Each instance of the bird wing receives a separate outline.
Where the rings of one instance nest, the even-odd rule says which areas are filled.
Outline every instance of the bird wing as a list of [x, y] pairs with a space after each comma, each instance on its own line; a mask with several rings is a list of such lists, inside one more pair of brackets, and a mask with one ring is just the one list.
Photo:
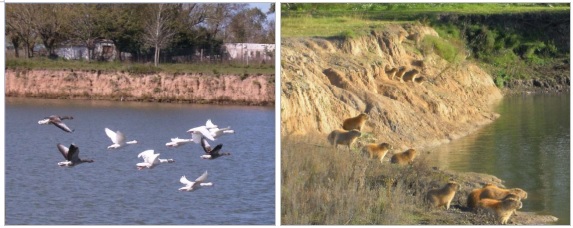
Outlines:
[[218, 138], [220, 136], [224, 134], [227, 134], [234, 133], [234, 130], [231, 130], [230, 127], [225, 127], [227, 128], [215, 128], [209, 129], [212, 134], [214, 138]]
[[211, 147], [208, 143], [205, 137], [202, 137], [201, 140], [201, 145], [204, 151], [208, 154], [212, 151]]
[[59, 144], [58, 142], [57, 147], [60, 152], [64, 157], [67, 161], [68, 159], [68, 153], [69, 149], [65, 146], [61, 144]]
[[182, 184], [189, 185], [195, 183], [190, 181], [184, 176], [183, 175], [180, 179], [180, 181]]
[[184, 139], [176, 138], [172, 138], [171, 140], [172, 142], [183, 143], [188, 142], [191, 140], [189, 139]]
[[208, 130], [210, 131], [210, 132], [214, 138], [216, 138], [220, 136], [220, 134], [221, 136], [223, 131], [221, 129], [217, 128], [212, 128]]
[[158, 158], [160, 154], [158, 153], [156, 154], [154, 154], [147, 157], [145, 157], [145, 161], [150, 164], [156, 164], [160, 163]]
[[202, 175], [195, 180], [196, 183], [200, 183], [206, 181], [208, 176], [208, 172], [206, 170]]
[[200, 143], [201, 139], [203, 136], [210, 140], [214, 141], [215, 140], [213, 137], [212, 133], [204, 126], [199, 126], [201, 127], [196, 127], [189, 130], [188, 132], [192, 133], [192, 138], [195, 143]]
[[154, 150], [148, 150], [144, 151], [138, 154], [138, 158], [143, 158], [145, 161], [145, 158], [150, 156], [154, 154]]
[[205, 127], [208, 128], [217, 128], [218, 126], [213, 124], [209, 118], [206, 122], [206, 123]]
[[107, 128], [105, 128], [106, 135], [110, 138], [113, 143], [117, 144], [117, 136], [116, 136], [117, 134], [113, 131]]
[[74, 131], [71, 129], [64, 123], [58, 118], [57, 119], [53, 119], [52, 122], [55, 126], [65, 131], [70, 133]]
[[218, 144], [217, 146], [210, 151], [210, 154], [218, 154], [221, 149], [223, 145], [222, 144]]
[[69, 148], [68, 155], [68, 160], [74, 162], [79, 161], [79, 148], [73, 144], [71, 144]]

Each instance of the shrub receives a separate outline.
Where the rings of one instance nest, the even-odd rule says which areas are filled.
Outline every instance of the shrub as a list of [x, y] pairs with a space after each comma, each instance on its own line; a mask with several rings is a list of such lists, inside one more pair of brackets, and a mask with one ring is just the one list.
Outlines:
[[422, 41], [421, 48], [425, 53], [435, 53], [444, 59], [451, 63], [454, 63], [460, 60], [463, 56], [458, 48], [454, 46], [454, 42], [449, 42], [445, 40], [435, 36], [426, 35]]
[[338, 35], [341, 39], [346, 40], [352, 39], [356, 37], [357, 36], [355, 32], [351, 30], [345, 30], [343, 31]]
[[509, 78], [509, 75], [504, 71], [500, 71], [496, 77], [495, 77], [494, 81], [497, 87], [499, 88], [503, 88], [506, 82]]

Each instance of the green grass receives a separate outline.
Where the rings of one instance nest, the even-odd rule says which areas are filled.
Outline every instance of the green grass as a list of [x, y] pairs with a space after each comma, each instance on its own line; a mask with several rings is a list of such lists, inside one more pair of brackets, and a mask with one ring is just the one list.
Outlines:
[[427, 54], [431, 53], [435, 53], [444, 59], [451, 63], [458, 63], [462, 61], [464, 57], [463, 48], [463, 44], [457, 40], [453, 39], [449, 40], [443, 39], [439, 37], [433, 36], [425, 36], [420, 45], [422, 50]]
[[347, 4], [323, 4], [299, 3], [297, 9], [293, 10], [287, 10], [285, 6], [281, 13], [283, 18], [288, 17], [306, 16], [323, 17], [333, 17], [348, 16], [366, 19], [379, 20], [410, 20], [408, 21], [416, 20], [424, 16], [429, 17], [439, 14], [455, 13], [458, 14], [501, 14], [547, 11], [556, 11], [569, 10], [568, 4], [552, 4], [552, 8], [548, 5], [524, 3], [519, 4], [511, 3], [369, 3]]
[[94, 62], [80, 61], [54, 60], [46, 58], [21, 59], [15, 58], [6, 58], [6, 69], [62, 70], [91, 70], [109, 72], [119, 72], [123, 71], [135, 74], [153, 74], [161, 72], [172, 74], [195, 73], [199, 73], [209, 75], [244, 75], [242, 74], [257, 75], [261, 74], [270, 75], [274, 75], [275, 71], [274, 65], [263, 64], [251, 65], [217, 64], [160, 64], [157, 68], [152, 65], [134, 63], [130, 64], [117, 62]]
[[317, 18], [304, 16], [306, 17], [285, 17], [281, 19], [281, 37], [339, 37], [346, 38], [368, 34], [372, 29], [382, 28], [389, 23], [395, 23], [397, 22], [379, 21], [367, 20], [349, 17], [321, 17]]
[[459, 3], [455, 4], [449, 3], [374, 3], [354, 4], [293, 3], [289, 4], [299, 7], [295, 10], [285, 10], [284, 7], [281, 13], [281, 37], [341, 37], [346, 38], [345, 34], [352, 34], [359, 36], [367, 33], [373, 29], [380, 28], [389, 23], [407, 23], [417, 21], [430, 21], [429, 18], [434, 18], [438, 15], [453, 13], [458, 14], [481, 14], [485, 15], [496, 14], [506, 14], [532, 12], [570, 11], [570, 7], [562, 4], [556, 4], [552, 7], [536, 4], [481, 3]]

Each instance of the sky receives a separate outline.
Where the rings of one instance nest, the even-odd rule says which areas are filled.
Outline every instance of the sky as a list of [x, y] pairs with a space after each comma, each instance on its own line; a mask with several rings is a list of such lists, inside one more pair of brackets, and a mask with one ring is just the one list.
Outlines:
[[[259, 8], [263, 13], [267, 13], [270, 7], [271, 3], [272, 2], [264, 3], [256, 2], [258, 3], [248, 3], [251, 8]], [[269, 17], [276, 15], [274, 13], [269, 15], [267, 16]]]

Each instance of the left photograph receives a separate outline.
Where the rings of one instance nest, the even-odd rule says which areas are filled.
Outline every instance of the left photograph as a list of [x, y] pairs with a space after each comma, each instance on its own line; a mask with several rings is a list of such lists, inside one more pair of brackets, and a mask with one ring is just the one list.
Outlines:
[[131, 3], [127, 4], [103, 3], [5, 3], [5, 196], [5, 225], [275, 225], [275, 171], [275, 3]]

